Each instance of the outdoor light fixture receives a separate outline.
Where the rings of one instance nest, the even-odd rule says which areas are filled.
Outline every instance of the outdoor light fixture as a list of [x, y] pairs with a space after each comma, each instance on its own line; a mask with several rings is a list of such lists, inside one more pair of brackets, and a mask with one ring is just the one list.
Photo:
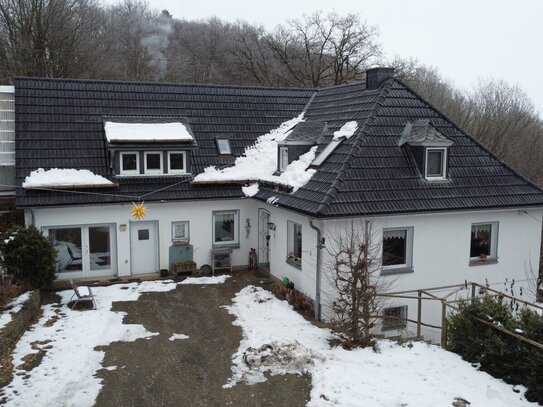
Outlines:
[[267, 225], [269, 230], [273, 230], [273, 232], [276, 228], [276, 227], [275, 223], [272, 222], [268, 222]]

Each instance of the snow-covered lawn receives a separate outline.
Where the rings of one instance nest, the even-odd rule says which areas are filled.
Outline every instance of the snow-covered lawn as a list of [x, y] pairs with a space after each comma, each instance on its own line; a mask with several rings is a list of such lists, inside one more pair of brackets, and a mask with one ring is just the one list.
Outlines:
[[[101, 379], [94, 374], [103, 367], [104, 352], [93, 349], [98, 346], [105, 346], [115, 341], [132, 341], [151, 338], [159, 333], [147, 331], [141, 324], [122, 324], [124, 313], [111, 311], [113, 301], [136, 301], [143, 292], [164, 292], [174, 290], [178, 284], [218, 284], [225, 281], [226, 276], [188, 279], [181, 283], [176, 283], [170, 280], [126, 284], [92, 288], [97, 304], [97, 309], [85, 311], [71, 310], [67, 305], [74, 291], [68, 290], [59, 293], [62, 299], [62, 305], [47, 305], [42, 307], [43, 315], [33, 327], [25, 333], [16, 346], [13, 357], [15, 369], [13, 381], [0, 392], [0, 400], [4, 395], [7, 399], [6, 406], [92, 406], [102, 386]], [[39, 365], [28, 372], [18, 367], [28, 359], [28, 355], [38, 356], [41, 352], [44, 356]], [[169, 339], [183, 339], [186, 335], [176, 334]], [[109, 371], [116, 367], [107, 367]]]
[[232, 378], [224, 387], [230, 387], [239, 382], [255, 383], [266, 379], [264, 374], [307, 373], [311, 375], [312, 386], [310, 406], [408, 406], [412, 407], [429, 406], [450, 406], [457, 396], [470, 402], [472, 406], [506, 407], [536, 405], [525, 400], [523, 396], [524, 389], [511, 386], [477, 369], [456, 355], [433, 345], [414, 343], [410, 347], [383, 340], [379, 342], [380, 352], [376, 353], [367, 349], [349, 351], [329, 346], [328, 341], [332, 335], [330, 331], [316, 327], [305, 320], [290, 307], [287, 302], [278, 300], [273, 294], [260, 288], [249, 286], [240, 291], [235, 297], [233, 305], [225, 307], [236, 317], [235, 324], [241, 326], [244, 337], [237, 352], [233, 356]]
[[23, 305], [30, 297], [30, 292], [25, 292], [12, 300], [12, 301], [2, 308], [6, 311], [0, 313], [0, 330], [10, 323], [12, 319], [12, 315], [20, 311]]

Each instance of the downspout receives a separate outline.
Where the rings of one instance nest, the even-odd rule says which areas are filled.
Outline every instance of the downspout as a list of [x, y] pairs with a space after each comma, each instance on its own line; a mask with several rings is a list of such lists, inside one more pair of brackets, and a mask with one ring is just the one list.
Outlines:
[[317, 232], [317, 242], [316, 246], [317, 250], [316, 259], [316, 290], [315, 295], [314, 316], [316, 320], [321, 321], [321, 250], [325, 247], [323, 243], [322, 233], [320, 229], [313, 224], [313, 219], [309, 217], [309, 226]]

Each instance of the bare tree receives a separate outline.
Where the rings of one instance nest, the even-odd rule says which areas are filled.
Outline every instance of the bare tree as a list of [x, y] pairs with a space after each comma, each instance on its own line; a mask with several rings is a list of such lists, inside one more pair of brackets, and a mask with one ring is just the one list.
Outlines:
[[361, 21], [358, 15], [350, 14], [344, 17], [331, 13], [325, 16], [319, 11], [300, 20], [291, 20], [285, 25], [279, 25], [272, 34], [267, 34], [261, 29], [251, 30], [246, 27], [242, 33], [251, 35], [248, 37], [240, 36], [234, 53], [240, 60], [241, 66], [259, 82], [272, 81], [282, 85], [320, 87], [330, 85], [337, 85], [360, 79], [364, 69], [370, 66], [381, 54], [380, 48], [376, 41], [377, 35], [376, 29]]
[[331, 233], [328, 239], [328, 253], [330, 277], [332, 284], [336, 290], [332, 304], [333, 315], [331, 319], [335, 330], [340, 334], [342, 345], [347, 348], [360, 346], [376, 348], [377, 344], [374, 332], [377, 322], [382, 316], [383, 302], [378, 294], [384, 292], [389, 287], [390, 283], [386, 283], [379, 277], [381, 268], [380, 241], [372, 230], [372, 223], [368, 221], [352, 221]]
[[0, 5], [0, 80], [10, 81], [13, 76], [18, 75], [53, 77], [87, 77], [95, 74], [99, 61], [96, 51], [100, 48], [103, 34], [103, 15], [99, 4], [93, 0], [1, 0]]

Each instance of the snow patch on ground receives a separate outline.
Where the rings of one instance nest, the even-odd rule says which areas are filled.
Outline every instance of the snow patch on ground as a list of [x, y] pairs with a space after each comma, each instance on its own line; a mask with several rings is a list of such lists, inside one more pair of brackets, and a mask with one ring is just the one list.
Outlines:
[[91, 185], [112, 185], [113, 183], [107, 179], [88, 170], [66, 169], [61, 169], [55, 168], [48, 170], [41, 168], [36, 169], [38, 170], [32, 171], [30, 175], [26, 177], [22, 185], [25, 188], [51, 187], [66, 186]]
[[169, 341], [180, 340], [189, 339], [189, 336], [183, 334], [179, 334], [175, 333], [169, 338]]
[[4, 328], [8, 324], [12, 321], [12, 316], [20, 311], [23, 305], [30, 297], [30, 292], [25, 292], [14, 299], [9, 303], [3, 307], [4, 311], [0, 315], [0, 330]]
[[347, 140], [348, 139], [355, 133], [358, 128], [358, 125], [356, 121], [350, 121], [344, 124], [339, 130], [334, 132], [333, 139], [336, 140], [344, 136]]
[[[273, 176], [277, 168], [277, 154], [278, 142], [282, 141], [288, 136], [295, 125], [304, 120], [302, 113], [299, 116], [283, 123], [277, 128], [258, 138], [255, 144], [246, 148], [244, 155], [237, 158], [233, 166], [222, 169], [217, 169], [213, 166], [205, 168], [203, 172], [194, 178], [194, 183], [205, 182], [236, 181], [242, 182], [253, 181], [261, 181], [272, 182], [292, 187], [296, 190], [307, 182], [315, 171], [307, 170], [315, 155], [316, 147], [289, 165], [281, 176]], [[248, 192], [254, 192], [254, 183], [250, 188]]]
[[234, 323], [243, 329], [243, 337], [239, 349], [233, 356], [232, 377], [224, 387], [230, 387], [239, 382], [254, 383], [265, 380], [264, 374], [309, 373], [312, 378], [311, 399], [307, 406], [327, 407], [332, 406], [377, 406], [381, 407], [398, 406], [450, 406], [456, 397], [468, 400], [472, 406], [486, 406], [501, 407], [538, 405], [527, 401], [522, 395], [525, 389], [515, 386], [521, 393], [515, 393], [512, 386], [478, 370], [455, 354], [446, 351], [436, 346], [418, 342], [409, 347], [385, 340], [379, 342], [380, 352], [376, 353], [369, 349], [360, 349], [349, 351], [330, 346], [328, 341], [332, 336], [331, 331], [316, 327], [297, 314], [287, 302], [278, 300], [273, 294], [260, 288], [250, 286], [241, 290], [235, 297], [232, 305], [224, 307], [237, 318]]
[[184, 285], [189, 284], [207, 284], [205, 285], [221, 284], [225, 282], [227, 278], [228, 278], [232, 277], [229, 275], [220, 275], [222, 276], [204, 277], [190, 277], [176, 284]]

